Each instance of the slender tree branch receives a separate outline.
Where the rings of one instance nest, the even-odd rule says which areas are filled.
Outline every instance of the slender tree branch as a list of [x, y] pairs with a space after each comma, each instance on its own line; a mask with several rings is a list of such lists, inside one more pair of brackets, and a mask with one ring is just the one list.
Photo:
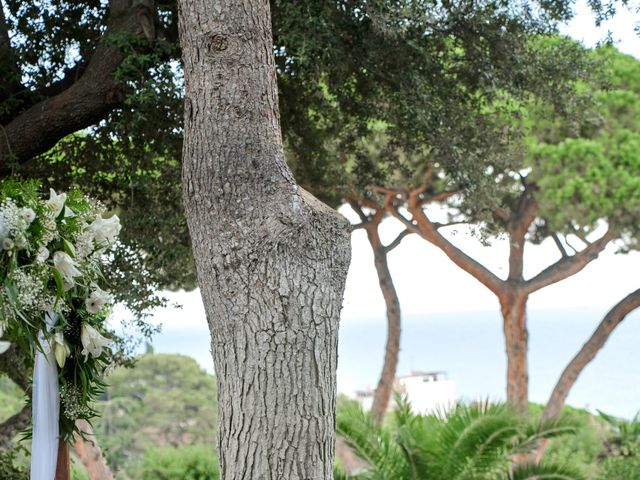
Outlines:
[[556, 245], [562, 256], [563, 257], [567, 257], [569, 256], [567, 251], [558, 236], [557, 233], [553, 232], [550, 235]]
[[362, 227], [363, 227], [368, 223], [370, 222], [370, 218], [364, 212], [361, 207], [359, 203], [356, 199], [350, 199], [349, 198], [348, 203], [350, 206], [358, 216], [360, 218]]
[[574, 235], [582, 242], [586, 245], [591, 245], [592, 242], [588, 241], [585, 236], [578, 233], [574, 232]]
[[417, 225], [400, 213], [396, 206], [390, 205], [387, 210], [404, 225], [405, 225], [406, 229], [413, 233], [420, 234], [420, 231]]
[[430, 196], [426, 199], [427, 203], [441, 202], [459, 193], [460, 192], [454, 191], [446, 191]]
[[149, 36], [149, 25], [147, 20], [153, 11], [148, 5], [153, 2], [142, 0], [131, 2], [127, 0], [110, 0], [110, 15], [107, 30], [103, 38], [99, 43], [83, 75], [67, 89], [56, 95], [36, 104], [5, 125], [9, 146], [4, 140], [0, 141], [0, 171], [7, 173], [11, 162], [23, 163], [35, 156], [47, 151], [65, 136], [94, 124], [125, 99], [125, 86], [114, 77], [114, 73], [124, 59], [124, 54], [107, 39], [115, 34], [129, 34], [144, 38]]
[[405, 229], [389, 244], [383, 247], [384, 249], [385, 254], [387, 254], [395, 248], [400, 245], [400, 244], [404, 238], [412, 233], [409, 229]]
[[605, 344], [613, 331], [626, 317], [629, 313], [640, 307], [640, 288], [628, 295], [614, 306], [604, 317], [592, 335], [566, 367], [559, 379], [542, 414], [542, 421], [548, 421], [557, 419], [561, 413], [570, 390], [579, 376], [587, 365], [592, 361]]
[[509, 216], [508, 212], [504, 209], [500, 207], [496, 207], [492, 210], [497, 217], [505, 222], [508, 222], [510, 217]]
[[574, 253], [575, 254], [579, 253], [580, 250], [575, 247], [571, 244], [567, 235], [565, 235], [564, 238], [565, 238], [565, 242], [567, 245]]
[[361, 207], [365, 207], [375, 211], [379, 211], [382, 207], [377, 203], [373, 200], [361, 197], [357, 197], [352, 195], [344, 194], [343, 197], [347, 202], [354, 202]]
[[423, 178], [422, 185], [426, 187], [430, 182], [433, 175], [434, 171], [432, 166], [428, 166], [428, 167], [423, 176]]
[[399, 195], [403, 192], [399, 191], [401, 190], [391, 189], [381, 186], [374, 186], [370, 188], [374, 191], [374, 192], [386, 195], [395, 195], [393, 196]]
[[506, 225], [506, 229], [509, 236], [509, 271], [508, 278], [510, 281], [520, 282], [523, 280], [524, 258], [524, 254], [526, 242], [526, 235], [537, 214], [538, 206], [529, 187], [525, 187], [525, 189], [519, 197], [516, 210], [513, 212]]
[[525, 282], [525, 289], [529, 294], [565, 279], [579, 272], [592, 261], [597, 258], [607, 245], [614, 237], [609, 229], [601, 238], [595, 241], [579, 252], [572, 256], [562, 258], [539, 273], [532, 278]]
[[432, 222], [433, 225], [438, 229], [444, 228], [457, 225], [467, 224], [467, 222], [461, 221], [455, 221], [453, 222], [442, 223], [438, 222]]
[[497, 295], [502, 291], [504, 282], [500, 279], [487, 268], [469, 256], [454, 245], [440, 233], [434, 224], [429, 220], [420, 203], [418, 196], [414, 190], [409, 197], [408, 209], [412, 216], [415, 225], [406, 219], [394, 208], [395, 212], [394, 215], [402, 221], [411, 231], [415, 231], [423, 238], [439, 248], [458, 266], [475, 278]]

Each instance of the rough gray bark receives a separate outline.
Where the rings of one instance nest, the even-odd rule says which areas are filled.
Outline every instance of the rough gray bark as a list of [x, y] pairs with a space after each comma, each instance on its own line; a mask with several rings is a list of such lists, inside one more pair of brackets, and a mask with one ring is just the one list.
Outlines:
[[196, 261], [199, 282], [212, 338], [212, 351], [217, 372], [219, 409], [218, 448], [221, 479], [332, 479], [335, 437], [335, 410], [338, 320], [350, 254], [348, 223], [342, 217], [297, 186], [285, 162], [280, 131], [269, 5], [266, 0], [179, 0], [180, 30], [185, 76], [185, 137], [183, 155], [184, 202]]

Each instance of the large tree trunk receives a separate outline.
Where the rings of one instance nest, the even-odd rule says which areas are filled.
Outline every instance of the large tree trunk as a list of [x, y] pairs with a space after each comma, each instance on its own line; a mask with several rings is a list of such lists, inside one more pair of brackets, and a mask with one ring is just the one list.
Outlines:
[[605, 316], [592, 335], [566, 367], [559, 379], [542, 414], [542, 421], [552, 421], [558, 418], [561, 413], [568, 395], [575, 382], [586, 366], [592, 361], [608, 339], [615, 328], [625, 319], [628, 314], [640, 306], [640, 288], [627, 296], [615, 305]]
[[528, 409], [528, 332], [526, 322], [526, 304], [528, 296], [508, 293], [500, 297], [507, 358], [507, 401], [520, 412], [526, 414]]
[[396, 373], [400, 348], [401, 324], [401, 314], [399, 301], [388, 265], [387, 252], [380, 239], [378, 228], [378, 224], [373, 224], [366, 230], [374, 255], [374, 261], [381, 291], [385, 300], [387, 317], [387, 339], [383, 366], [379, 381], [375, 392], [371, 412], [374, 423], [380, 425], [384, 418], [391, 396]]
[[199, 282], [212, 338], [212, 350], [217, 374], [219, 411], [218, 448], [221, 479], [332, 479], [335, 437], [335, 411], [338, 321], [350, 255], [348, 222], [296, 185], [285, 162], [280, 131], [269, 5], [267, 0], [179, 0], [180, 29], [185, 75], [185, 135], [183, 157], [184, 203], [196, 261]]

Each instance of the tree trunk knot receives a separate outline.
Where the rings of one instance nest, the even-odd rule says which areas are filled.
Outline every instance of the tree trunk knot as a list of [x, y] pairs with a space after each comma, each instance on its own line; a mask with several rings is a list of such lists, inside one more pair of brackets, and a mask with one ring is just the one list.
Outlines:
[[208, 40], [207, 49], [209, 54], [213, 54], [227, 50], [228, 46], [228, 40], [227, 36], [220, 34], [214, 34], [209, 36], [208, 35]]

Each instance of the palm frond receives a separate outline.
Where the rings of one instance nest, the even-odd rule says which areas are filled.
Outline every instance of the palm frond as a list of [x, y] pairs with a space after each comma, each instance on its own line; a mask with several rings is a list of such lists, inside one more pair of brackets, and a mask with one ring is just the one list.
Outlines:
[[392, 437], [391, 433], [385, 429], [375, 426], [369, 414], [363, 411], [359, 405], [349, 404], [340, 409], [337, 416], [337, 433], [345, 438], [348, 445], [354, 450], [356, 454], [371, 467], [362, 473], [362, 478], [368, 478], [378, 480], [396, 479], [408, 478], [406, 473], [410, 470], [402, 450]]
[[500, 405], [495, 406], [485, 405], [468, 406], [460, 405], [448, 416], [445, 426], [442, 430], [441, 437], [443, 447], [447, 449], [446, 460], [443, 471], [447, 478], [453, 479], [468, 476], [470, 471], [478, 474], [494, 470], [499, 463], [505, 463], [509, 451], [518, 436], [522, 422], [519, 417], [506, 408]]

